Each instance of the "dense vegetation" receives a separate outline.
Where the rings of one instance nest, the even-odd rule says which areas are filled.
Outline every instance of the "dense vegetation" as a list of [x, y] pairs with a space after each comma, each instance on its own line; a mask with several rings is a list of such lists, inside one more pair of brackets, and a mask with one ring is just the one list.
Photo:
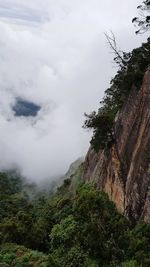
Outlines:
[[91, 184], [80, 184], [71, 190], [72, 184], [71, 180], [67, 179], [54, 195], [44, 195], [39, 193], [32, 198], [28, 196], [28, 191], [24, 189], [24, 184], [20, 178], [2, 173], [0, 175], [0, 236], [0, 266], [7, 267], [11, 266], [20, 267], [80, 267], [137, 267], [141, 266], [146, 267], [150, 266], [150, 226], [142, 222], [135, 226], [131, 225], [127, 219], [117, 213], [115, 206], [108, 198], [106, 194], [98, 191]]
[[105, 95], [103, 99], [100, 103], [100, 107], [97, 113], [95, 111], [88, 115], [86, 114], [86, 118], [83, 128], [93, 128], [93, 136], [91, 142], [91, 144], [96, 151], [102, 148], [102, 149], [109, 148], [115, 141], [115, 137], [114, 122], [116, 115], [126, 101], [132, 88], [135, 87], [137, 91], [141, 86], [144, 74], [150, 62], [150, 37], [145, 44], [144, 42], [141, 47], [135, 49], [130, 53], [125, 53], [120, 51], [116, 54], [115, 61], [119, 67], [116, 76], [111, 80], [110, 87], [105, 91]]

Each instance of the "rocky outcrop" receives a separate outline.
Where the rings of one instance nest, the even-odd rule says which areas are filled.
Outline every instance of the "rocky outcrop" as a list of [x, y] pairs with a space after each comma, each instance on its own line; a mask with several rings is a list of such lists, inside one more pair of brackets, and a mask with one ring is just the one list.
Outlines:
[[115, 123], [116, 144], [108, 151], [99, 151], [99, 153], [94, 152], [92, 148], [90, 148], [86, 157], [84, 164], [84, 170], [82, 179], [85, 181], [90, 181], [95, 182], [98, 188], [108, 193], [110, 199], [114, 201], [119, 211], [133, 221], [138, 221], [139, 219], [143, 219], [148, 222], [150, 222], [150, 70], [146, 71], [141, 89], [138, 92], [134, 86], [132, 89], [129, 98], [117, 116]]

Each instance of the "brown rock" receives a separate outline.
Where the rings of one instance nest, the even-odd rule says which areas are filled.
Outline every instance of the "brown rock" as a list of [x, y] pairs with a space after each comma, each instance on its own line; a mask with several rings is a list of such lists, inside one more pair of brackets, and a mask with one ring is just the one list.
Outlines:
[[115, 202], [118, 210], [132, 220], [137, 221], [140, 219], [144, 219], [145, 221], [150, 222], [150, 173], [149, 169], [150, 159], [150, 71], [148, 70], [145, 75], [141, 89], [138, 92], [134, 86], [132, 89], [129, 98], [117, 116], [115, 124], [116, 139], [116, 143], [108, 152], [100, 151], [96, 154], [91, 147], [89, 150], [85, 160], [84, 167], [83, 180], [95, 182], [98, 188], [107, 192], [111, 200]]

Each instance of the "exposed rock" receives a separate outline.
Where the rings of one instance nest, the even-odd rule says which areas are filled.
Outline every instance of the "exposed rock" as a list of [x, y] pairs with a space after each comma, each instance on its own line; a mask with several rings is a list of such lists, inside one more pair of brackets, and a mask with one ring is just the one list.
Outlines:
[[129, 98], [118, 115], [115, 123], [116, 143], [108, 152], [100, 151], [98, 153], [94, 152], [92, 148], [90, 148], [85, 160], [83, 178], [86, 181], [94, 181], [99, 189], [107, 192], [111, 200], [115, 201], [118, 210], [132, 220], [137, 221], [140, 219], [144, 219], [145, 221], [150, 222], [150, 195], [149, 191], [150, 183], [150, 173], [149, 169], [150, 159], [150, 71], [148, 70], [145, 75], [141, 89], [138, 92], [134, 86], [132, 89]]

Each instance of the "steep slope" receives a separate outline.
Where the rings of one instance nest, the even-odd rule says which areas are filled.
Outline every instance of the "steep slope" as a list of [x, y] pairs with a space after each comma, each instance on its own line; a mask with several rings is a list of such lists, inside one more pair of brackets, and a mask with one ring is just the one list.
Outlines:
[[146, 222], [150, 222], [150, 195], [149, 191], [150, 181], [150, 117], [150, 70], [149, 68], [145, 74], [141, 89], [138, 91], [133, 87], [126, 103], [117, 116], [115, 123], [115, 128], [116, 142], [108, 152], [101, 150], [97, 153], [91, 148], [89, 150], [84, 163], [84, 170], [82, 178], [85, 181], [90, 181], [95, 182], [98, 188], [108, 193], [110, 199], [114, 201], [119, 211], [124, 214], [133, 221], [137, 221], [143, 218]]

